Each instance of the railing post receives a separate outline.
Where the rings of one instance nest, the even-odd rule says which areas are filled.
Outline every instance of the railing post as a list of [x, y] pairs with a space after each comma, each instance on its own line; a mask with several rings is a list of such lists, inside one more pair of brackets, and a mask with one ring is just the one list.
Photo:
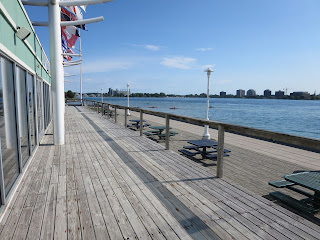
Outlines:
[[97, 102], [97, 112], [99, 115], [99, 108], [100, 104], [101, 103]]
[[169, 119], [170, 121], [169, 116], [170, 115], [166, 114], [166, 141], [165, 139], [166, 143], [166, 148], [164, 149], [169, 150], [169, 142], [170, 138], [169, 140], [170, 135], [169, 128]]
[[102, 117], [104, 114], [104, 103], [102, 103], [101, 109]]
[[111, 118], [110, 117], [110, 104], [107, 104], [107, 117]]
[[140, 136], [143, 136], [143, 112], [141, 108], [140, 113]]
[[224, 138], [225, 128], [224, 126], [219, 124], [218, 127], [218, 144], [217, 167], [217, 176], [218, 178], [222, 178], [223, 176], [223, 166], [224, 148]]
[[114, 111], [115, 119], [115, 123], [117, 123], [117, 109], [118, 108], [114, 107]]
[[124, 108], [125, 121], [124, 125], [126, 129], [127, 127], [127, 108]]

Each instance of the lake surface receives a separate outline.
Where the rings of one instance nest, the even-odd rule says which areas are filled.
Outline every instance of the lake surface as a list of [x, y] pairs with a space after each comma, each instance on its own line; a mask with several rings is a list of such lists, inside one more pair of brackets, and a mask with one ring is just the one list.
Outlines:
[[[294, 100], [262, 99], [228, 99], [210, 98], [210, 104], [213, 108], [209, 108], [209, 116], [210, 120], [256, 128], [306, 137], [320, 139], [320, 101]], [[206, 114], [206, 99], [202, 98], [130, 98], [130, 106], [135, 107], [193, 117], [200, 118], [205, 118]], [[121, 105], [127, 105], [127, 98], [108, 98], [104, 97], [104, 102]], [[101, 98], [85, 98], [87, 99], [101, 101]], [[158, 108], [148, 108], [154, 106]], [[175, 107], [179, 109], [169, 109]]]

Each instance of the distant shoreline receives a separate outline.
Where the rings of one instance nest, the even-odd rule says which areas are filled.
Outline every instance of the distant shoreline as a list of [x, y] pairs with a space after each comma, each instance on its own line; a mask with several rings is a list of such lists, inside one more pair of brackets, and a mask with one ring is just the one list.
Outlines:
[[[233, 96], [225, 97], [221, 97], [217, 95], [210, 95], [210, 98], [232, 99], [263, 99], [282, 100], [320, 100], [320, 96], [310, 96], [310, 98], [298, 97], [284, 96], [286, 97], [266, 97], [262, 96], [250, 97], [243, 97], [241, 98]], [[186, 96], [178, 95], [154, 96], [138, 96], [130, 95], [130, 98], [206, 98], [206, 96], [199, 96], [201, 95], [195, 96]], [[105, 95], [102, 97], [118, 98], [122, 98], [127, 96], [112, 96]], [[99, 97], [101, 96], [92, 96], [92, 98]], [[87, 97], [90, 98], [90, 96]]]

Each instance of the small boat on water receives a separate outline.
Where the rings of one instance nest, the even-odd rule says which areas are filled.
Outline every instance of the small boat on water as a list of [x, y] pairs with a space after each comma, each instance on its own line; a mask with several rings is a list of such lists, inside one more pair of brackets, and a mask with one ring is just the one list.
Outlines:
[[171, 109], [179, 109], [177, 108], [174, 106], [174, 107], [169, 108]]
[[212, 105], [208, 107], [210, 108], [215, 108], [212, 106]]
[[148, 107], [151, 108], [156, 108], [158, 107], [152, 106]]

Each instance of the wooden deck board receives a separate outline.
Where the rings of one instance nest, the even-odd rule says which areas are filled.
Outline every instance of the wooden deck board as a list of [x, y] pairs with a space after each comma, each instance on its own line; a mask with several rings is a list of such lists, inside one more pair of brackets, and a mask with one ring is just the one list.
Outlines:
[[[50, 145], [52, 137], [45, 135], [32, 160], [29, 167], [0, 223], [0, 239], [138, 239], [212, 239], [216, 236], [225, 239], [319, 239], [320, 232], [319, 226], [255, 194], [241, 186], [224, 179], [216, 179], [214, 171], [171, 151], [167, 151], [160, 145], [144, 137], [139, 137], [136, 132], [124, 128], [83, 107], [66, 107], [66, 144], [62, 146]], [[276, 146], [275, 151], [286, 153], [287, 149]], [[248, 179], [255, 177], [244, 170], [234, 168], [248, 175]], [[250, 153], [244, 151], [242, 158], [250, 157]], [[247, 164], [254, 167], [252, 158]], [[312, 158], [314, 154], [302, 153]], [[312, 161], [307, 160], [306, 164], [313, 165]], [[290, 159], [295, 155], [287, 152]], [[255, 148], [255, 152], [265, 153]], [[266, 175], [273, 169], [268, 169]]]

